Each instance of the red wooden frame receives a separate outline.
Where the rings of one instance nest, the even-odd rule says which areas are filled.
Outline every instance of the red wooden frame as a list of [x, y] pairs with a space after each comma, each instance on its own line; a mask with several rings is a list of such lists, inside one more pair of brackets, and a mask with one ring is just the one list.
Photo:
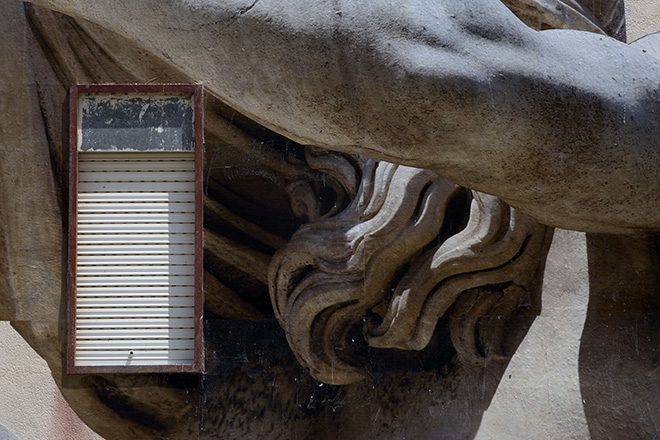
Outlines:
[[[204, 117], [203, 86], [195, 84], [96, 84], [92, 85], [74, 85], [70, 87], [69, 102], [69, 194], [68, 267], [67, 277], [68, 285], [67, 348], [67, 374], [149, 373], [198, 373], [204, 371], [203, 318], [204, 301], [203, 296], [203, 180], [204, 149], [203, 138], [203, 121]], [[167, 93], [190, 93], [194, 100], [195, 193], [195, 250], [194, 277], [195, 281], [194, 296], [194, 363], [178, 365], [128, 366], [75, 366], [76, 339], [77, 241], [78, 147], [78, 117], [79, 95], [87, 93], [93, 94], [110, 93], [139, 93], [144, 94]]]

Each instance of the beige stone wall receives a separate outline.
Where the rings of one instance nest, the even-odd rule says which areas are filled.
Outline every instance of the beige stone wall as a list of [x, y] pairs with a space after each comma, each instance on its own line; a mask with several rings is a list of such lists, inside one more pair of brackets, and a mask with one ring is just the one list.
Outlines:
[[628, 42], [634, 41], [648, 34], [660, 31], [660, 3], [656, 0], [626, 0], [626, 24], [627, 38]]
[[64, 399], [53, 379], [45, 361], [39, 357], [13, 328], [5, 321], [0, 321], [0, 393], [0, 423], [22, 440], [101, 440], [103, 439], [83, 423]]
[[584, 327], [589, 297], [589, 288], [586, 234], [572, 231], [556, 230], [548, 257], [543, 286], [543, 309], [541, 315], [536, 319], [511, 360], [488, 409], [484, 414], [480, 428], [476, 438], [480, 440], [517, 438], [558, 439], [590, 439], [580, 387], [579, 366], [580, 338]]

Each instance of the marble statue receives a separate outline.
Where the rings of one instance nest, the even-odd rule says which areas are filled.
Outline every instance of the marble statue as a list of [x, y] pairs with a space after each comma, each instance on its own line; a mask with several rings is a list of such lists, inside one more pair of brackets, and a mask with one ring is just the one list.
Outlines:
[[[0, 198], [4, 204], [0, 225], [0, 311], [47, 362], [66, 398], [91, 427], [109, 438], [260, 438], [268, 421], [272, 438], [330, 438], [371, 428], [362, 438], [403, 436], [419, 424], [434, 391], [449, 409], [435, 435], [472, 438], [512, 353], [539, 311], [542, 274], [554, 227], [595, 233], [618, 234], [618, 255], [633, 255], [642, 273], [658, 261], [650, 236], [660, 230], [660, 156], [659, 37], [650, 36], [626, 46], [621, 2], [596, 1], [589, 7], [575, 1], [495, 0], [392, 1], [224, 0], [31, 0], [0, 5], [8, 25], [0, 28], [0, 54], [5, 59], [0, 76]], [[157, 375], [68, 376], [62, 372], [65, 332], [66, 135], [63, 108], [70, 83], [201, 82], [206, 88], [205, 266], [208, 373], [197, 378]], [[643, 243], [636, 255], [624, 243]], [[382, 407], [390, 422], [377, 421]]]
[[134, 41], [188, 76], [204, 83], [210, 92], [240, 112], [299, 143], [359, 154], [432, 170], [455, 183], [501, 197], [504, 201], [549, 225], [581, 231], [631, 233], [660, 229], [658, 159], [657, 77], [660, 66], [657, 36], [649, 36], [629, 45], [597, 33], [556, 30], [536, 32], [525, 25], [499, 0], [451, 0], [439, 2], [382, 0], [369, 3], [248, 0], [216, 1], [204, 0], [169, 2], [166, 7], [156, 0], [140, 2], [49, 0], [31, 1], [92, 22]]

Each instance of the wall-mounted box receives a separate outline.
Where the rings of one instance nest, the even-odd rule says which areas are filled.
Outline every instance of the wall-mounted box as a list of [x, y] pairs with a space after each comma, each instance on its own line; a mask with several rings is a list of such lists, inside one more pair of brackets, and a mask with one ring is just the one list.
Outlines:
[[202, 319], [203, 311], [202, 279], [203, 275], [203, 106], [202, 87], [198, 85], [76, 85], [70, 89], [69, 288], [67, 369], [69, 373], [201, 372], [204, 368]]

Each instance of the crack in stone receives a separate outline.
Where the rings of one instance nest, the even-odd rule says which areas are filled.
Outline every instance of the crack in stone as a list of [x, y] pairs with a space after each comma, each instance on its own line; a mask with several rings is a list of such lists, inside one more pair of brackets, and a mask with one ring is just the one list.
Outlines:
[[243, 15], [247, 13], [255, 7], [255, 5], [261, 0], [254, 0], [252, 4], [246, 7], [240, 8], [239, 9], [238, 16], [239, 18]]

